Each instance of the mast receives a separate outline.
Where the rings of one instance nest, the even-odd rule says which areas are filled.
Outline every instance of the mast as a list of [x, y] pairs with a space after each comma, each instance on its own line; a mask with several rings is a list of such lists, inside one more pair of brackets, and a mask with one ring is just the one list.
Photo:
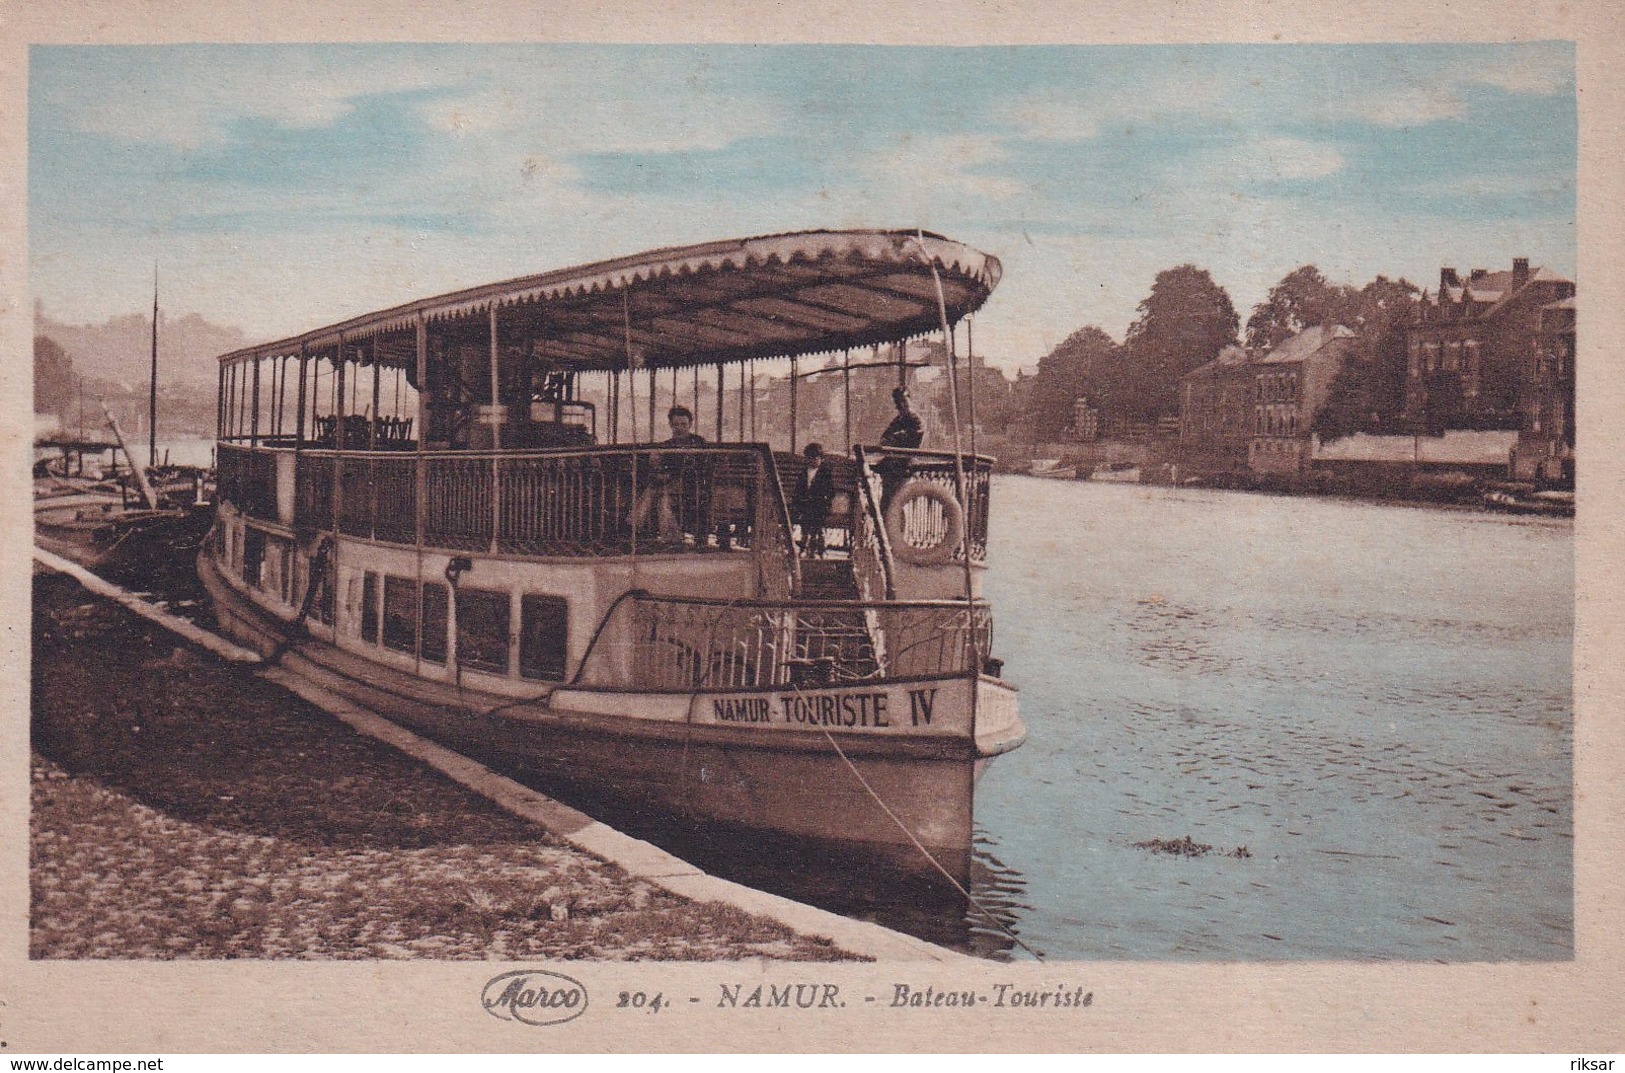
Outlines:
[[124, 453], [128, 460], [140, 494], [148, 509], [159, 510], [159, 502], [148, 480], [145, 470], [140, 464], [125, 442], [122, 431], [114, 415], [104, 399], [100, 401], [109, 426], [119, 447]]
[[155, 263], [154, 272], [154, 286], [151, 334], [150, 374], [148, 428], [149, 432], [149, 467], [157, 465], [156, 446], [156, 428], [158, 355], [157, 350], [158, 316], [158, 271]]

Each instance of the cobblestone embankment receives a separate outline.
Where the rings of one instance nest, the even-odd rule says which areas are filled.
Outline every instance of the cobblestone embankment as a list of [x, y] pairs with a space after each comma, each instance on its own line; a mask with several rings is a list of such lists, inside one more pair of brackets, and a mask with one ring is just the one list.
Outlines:
[[752, 958], [835, 960], [850, 957], [830, 943], [725, 905], [683, 899], [569, 845], [252, 674], [176, 644], [170, 635], [57, 575], [35, 576], [32, 697], [31, 956], [36, 958], [651, 959], [712, 960]]

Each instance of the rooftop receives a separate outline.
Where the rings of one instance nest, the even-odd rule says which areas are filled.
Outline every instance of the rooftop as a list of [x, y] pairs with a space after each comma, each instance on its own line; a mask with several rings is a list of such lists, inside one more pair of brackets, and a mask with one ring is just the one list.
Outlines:
[[1283, 364], [1303, 361], [1323, 348], [1339, 340], [1354, 339], [1355, 333], [1343, 325], [1322, 325], [1305, 329], [1285, 341], [1258, 360], [1260, 364]]

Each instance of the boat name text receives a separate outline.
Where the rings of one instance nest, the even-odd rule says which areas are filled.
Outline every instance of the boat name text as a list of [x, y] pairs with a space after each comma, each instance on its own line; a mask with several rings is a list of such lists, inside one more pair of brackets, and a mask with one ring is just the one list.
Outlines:
[[[721, 697], [712, 699], [713, 716], [717, 722], [767, 724], [776, 722], [795, 725], [842, 728], [889, 729], [894, 726], [889, 694], [884, 691], [866, 692], [800, 692], [773, 696]], [[907, 689], [909, 726], [929, 726], [932, 721], [937, 688]]]

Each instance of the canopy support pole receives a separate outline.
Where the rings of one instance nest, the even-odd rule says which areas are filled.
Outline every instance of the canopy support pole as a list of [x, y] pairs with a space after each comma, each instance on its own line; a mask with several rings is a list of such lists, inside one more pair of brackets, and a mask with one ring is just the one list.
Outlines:
[[[970, 551], [970, 524], [972, 520], [969, 509], [967, 481], [961, 444], [955, 340], [947, 315], [944, 289], [936, 265], [925, 255], [921, 237], [922, 259], [931, 272], [935, 287], [941, 328], [947, 351], [951, 410], [953, 415], [954, 470], [957, 496], [964, 523], [961, 536], [967, 618], [965, 636], [968, 664], [980, 672], [980, 663], [971, 657], [975, 656], [973, 574]], [[971, 698], [971, 718], [974, 729], [976, 712], [976, 692], [973, 688]]]
[[[257, 446], [259, 437], [260, 423], [261, 393], [261, 369], [262, 359], [256, 354], [253, 364], [253, 376], [251, 392], [250, 446]], [[155, 466], [156, 461], [148, 463]]]
[[798, 445], [798, 370], [799, 362], [797, 357], [792, 356], [790, 363], [790, 425], [789, 448], [791, 454], [796, 454]]
[[346, 431], [344, 427], [344, 418], [347, 412], [347, 401], [345, 396], [347, 372], [341, 336], [335, 355], [336, 370], [334, 374], [336, 398], [337, 402], [335, 414], [338, 419], [335, 428], [335, 444], [338, 450], [343, 450], [346, 444]]
[[246, 369], [240, 365], [238, 370], [237, 407], [236, 429], [238, 437], [242, 437], [248, 426], [246, 416], [249, 394], [247, 387], [247, 378]]
[[967, 366], [969, 374], [970, 446], [970, 454], [977, 455], [977, 429], [978, 419], [976, 397], [976, 388], [979, 377], [974, 351], [973, 332], [973, 317], [967, 316], [965, 320], [967, 332]]
[[[428, 495], [427, 463], [423, 457], [426, 448], [429, 430], [428, 352], [429, 348], [426, 316], [420, 312], [415, 321], [414, 336], [417, 391], [417, 414], [416, 457], [414, 468], [414, 495], [415, 501], [414, 542], [417, 554], [417, 580], [420, 620], [422, 611], [423, 551]], [[421, 652], [414, 659], [421, 660]]]
[[[489, 351], [491, 408], [488, 412], [491, 418], [492, 449], [496, 451], [502, 450], [501, 429], [506, 415], [502, 408], [499, 363], [500, 358], [497, 316], [497, 304], [494, 300], [489, 307]], [[491, 476], [491, 500], [492, 530], [490, 548], [492, 554], [497, 554], [501, 533], [501, 476], [502, 464], [500, 458], [493, 458]]]
[[494, 300], [489, 308], [489, 369], [491, 404], [492, 408], [489, 412], [492, 420], [491, 434], [493, 450], [501, 450], [501, 427], [502, 421], [497, 409], [501, 406], [499, 360], [499, 347], [497, 321], [497, 306]]
[[381, 413], [379, 402], [381, 378], [381, 367], [378, 356], [378, 341], [375, 334], [371, 342], [371, 348], [373, 364], [371, 411], [371, 420], [369, 430], [369, 450], [376, 450], [377, 444], [377, 435]]
[[295, 452], [297, 452], [304, 446], [306, 422], [308, 354], [305, 346], [301, 343], [299, 355], [299, 381], [296, 402]]
[[843, 410], [845, 453], [850, 455], [852, 451], [851, 374], [851, 357], [850, 348], [845, 348], [843, 352]]
[[634, 371], [636, 363], [631, 334], [629, 304], [630, 286], [623, 290], [623, 325], [627, 378], [628, 382], [632, 441], [636, 443], [638, 439], [637, 414], [636, 381]]

